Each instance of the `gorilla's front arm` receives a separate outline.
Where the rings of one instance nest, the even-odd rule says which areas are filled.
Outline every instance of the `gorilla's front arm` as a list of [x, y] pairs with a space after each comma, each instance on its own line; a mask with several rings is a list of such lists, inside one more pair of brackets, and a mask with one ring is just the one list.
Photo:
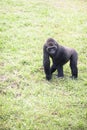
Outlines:
[[46, 50], [46, 47], [44, 45], [43, 52], [43, 62], [44, 70], [46, 75], [46, 79], [49, 80], [51, 79], [51, 73], [50, 66], [50, 62], [49, 55]]

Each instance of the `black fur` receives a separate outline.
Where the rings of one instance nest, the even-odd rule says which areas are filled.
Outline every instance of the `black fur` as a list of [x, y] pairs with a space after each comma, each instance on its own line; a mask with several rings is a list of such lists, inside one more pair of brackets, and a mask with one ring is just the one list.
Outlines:
[[[50, 38], [49, 38], [44, 45], [43, 50], [43, 59], [44, 71], [46, 75], [46, 79], [49, 80], [52, 78], [52, 73], [57, 70], [58, 72], [58, 77], [62, 77], [64, 76], [63, 71], [63, 65], [67, 63], [69, 61], [70, 61], [70, 65], [72, 76], [72, 78], [77, 78], [78, 76], [78, 70], [77, 65], [78, 55], [76, 51], [72, 48], [65, 47], [58, 44], [54, 39]], [[53, 64], [50, 68], [50, 56], [52, 59]]]

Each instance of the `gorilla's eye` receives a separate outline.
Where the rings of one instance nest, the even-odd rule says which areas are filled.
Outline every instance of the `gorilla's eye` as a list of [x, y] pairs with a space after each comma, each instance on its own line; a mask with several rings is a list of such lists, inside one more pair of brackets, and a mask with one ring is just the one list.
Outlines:
[[49, 46], [53, 46], [53, 43], [49, 43]]

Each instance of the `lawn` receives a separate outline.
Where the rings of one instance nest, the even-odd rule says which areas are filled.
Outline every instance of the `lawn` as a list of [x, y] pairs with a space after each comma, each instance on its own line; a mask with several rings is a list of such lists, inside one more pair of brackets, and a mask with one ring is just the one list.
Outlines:
[[[85, 0], [0, 0], [0, 130], [87, 130], [87, 1]], [[46, 81], [44, 72], [43, 67], [43, 46], [45, 42], [49, 36], [53, 38], [62, 45], [74, 48], [77, 50], [79, 58], [78, 63], [79, 76], [77, 80], [70, 79], [71, 74], [68, 62], [64, 67], [64, 71], [65, 77], [62, 79], [58, 79], [56, 76], [57, 72], [54, 73], [51, 82]]]

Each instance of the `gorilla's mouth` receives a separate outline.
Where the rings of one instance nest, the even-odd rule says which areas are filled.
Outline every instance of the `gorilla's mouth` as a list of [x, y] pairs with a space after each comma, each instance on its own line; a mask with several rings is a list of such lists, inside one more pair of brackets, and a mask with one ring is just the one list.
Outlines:
[[49, 52], [50, 54], [54, 54], [55, 52], [55, 50], [54, 49], [50, 49]]
[[48, 52], [51, 54], [55, 54], [56, 50], [56, 48], [54, 47], [48, 47]]

